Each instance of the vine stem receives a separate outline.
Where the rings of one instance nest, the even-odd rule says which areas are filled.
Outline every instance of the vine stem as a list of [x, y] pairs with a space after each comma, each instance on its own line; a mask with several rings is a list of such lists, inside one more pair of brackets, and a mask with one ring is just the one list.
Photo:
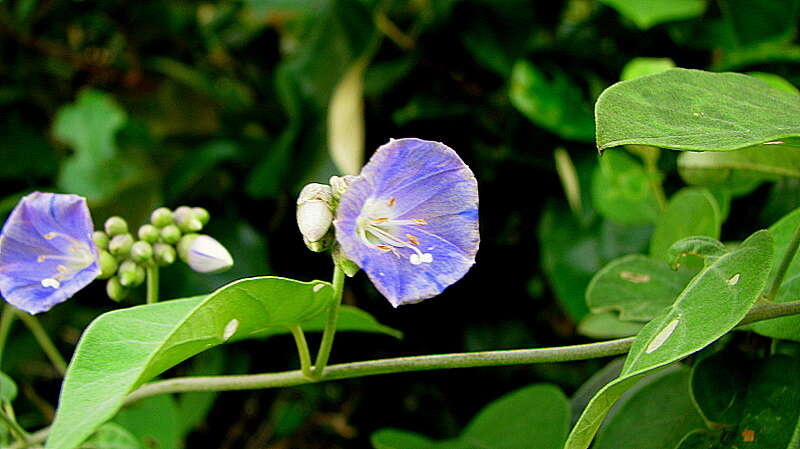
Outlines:
[[[618, 355], [628, 352], [636, 337], [620, 339], [570, 346], [545, 348], [428, 355], [374, 360], [331, 365], [327, 367], [325, 381], [394, 373], [462, 368], [574, 361]], [[246, 375], [181, 377], [145, 384], [130, 394], [126, 399], [127, 404], [146, 398], [162, 394], [203, 391], [227, 391], [287, 387], [319, 382], [305, 376], [301, 370], [284, 372]], [[754, 306], [738, 326], [784, 316], [800, 314], [800, 300], [782, 303], [764, 303]], [[50, 428], [46, 427], [30, 435], [31, 444], [41, 442], [47, 438]], [[24, 449], [27, 445], [13, 444], [7, 449]]]
[[66, 372], [67, 364], [51, 339], [36, 317], [19, 310], [15, 309], [16, 314], [29, 329], [40, 346], [58, 372], [63, 376]]
[[297, 348], [301, 366], [301, 371], [303, 375], [313, 380], [313, 377], [309, 348], [302, 328], [298, 325], [294, 325], [290, 327], [290, 329], [293, 335]]
[[798, 226], [785, 252], [777, 269], [775, 276], [772, 281], [768, 290], [766, 297], [767, 301], [774, 301], [777, 295], [786, 273], [791, 264], [800, 245], [800, 226]]
[[15, 307], [9, 304], [6, 304], [0, 316], [0, 362], [1, 364], [6, 344], [14, 320], [16, 316]]
[[156, 264], [152, 263], [146, 267], [147, 283], [147, 304], [153, 304], [158, 302], [159, 292], [159, 268]]
[[323, 333], [323, 335], [312, 372], [312, 378], [317, 380], [321, 379], [328, 362], [334, 339], [343, 292], [345, 274], [338, 264], [334, 264], [334, 270], [332, 282], [333, 288], [333, 301], [330, 307], [327, 321]]

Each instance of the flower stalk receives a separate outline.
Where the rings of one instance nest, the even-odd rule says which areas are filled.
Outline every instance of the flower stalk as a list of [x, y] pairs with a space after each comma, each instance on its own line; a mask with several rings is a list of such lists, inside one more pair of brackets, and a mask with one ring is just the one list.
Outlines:
[[158, 302], [159, 296], [159, 267], [154, 263], [152, 263], [146, 267], [147, 285], [147, 294], [146, 298], [147, 304], [153, 304]]
[[333, 287], [333, 301], [329, 309], [328, 316], [324, 330], [322, 340], [315, 361], [312, 373], [312, 378], [317, 380], [321, 379], [329, 358], [333, 343], [338, 320], [338, 316], [343, 294], [344, 279], [345, 275], [343, 270], [335, 263], [332, 283]]
[[16, 310], [16, 314], [29, 329], [40, 346], [52, 364], [62, 376], [66, 374], [67, 364], [51, 339], [37, 318], [22, 311]]
[[798, 246], [800, 246], [800, 226], [798, 226], [785, 252], [777, 269], [775, 276], [772, 280], [766, 296], [767, 301], [774, 301], [779, 291], [784, 278], [797, 252]]

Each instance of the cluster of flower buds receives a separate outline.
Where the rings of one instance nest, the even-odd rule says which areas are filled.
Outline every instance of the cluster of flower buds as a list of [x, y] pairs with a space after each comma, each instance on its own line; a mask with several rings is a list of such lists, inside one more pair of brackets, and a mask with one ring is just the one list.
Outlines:
[[120, 217], [115, 216], [106, 220], [103, 231], [94, 231], [92, 238], [99, 251], [100, 279], [107, 279], [106, 290], [111, 300], [120, 301], [126, 297], [131, 288], [139, 286], [145, 281], [147, 267], [158, 267], [170, 265], [179, 257], [197, 272], [212, 273], [228, 270], [233, 264], [233, 260], [229, 252], [216, 240], [206, 235], [197, 234], [208, 223], [210, 216], [205, 208], [181, 206], [174, 211], [163, 207], [152, 212], [149, 223], [140, 227], [136, 233], [137, 239], [132, 235], [126, 221]]
[[304, 242], [309, 249], [315, 252], [322, 252], [333, 248], [334, 261], [351, 277], [358, 271], [358, 267], [342, 255], [335, 241], [335, 235], [332, 224], [341, 197], [355, 177], [350, 175], [341, 177], [335, 176], [330, 178], [329, 185], [314, 183], [306, 185], [301, 191], [297, 200], [296, 218], [299, 229], [303, 237]]

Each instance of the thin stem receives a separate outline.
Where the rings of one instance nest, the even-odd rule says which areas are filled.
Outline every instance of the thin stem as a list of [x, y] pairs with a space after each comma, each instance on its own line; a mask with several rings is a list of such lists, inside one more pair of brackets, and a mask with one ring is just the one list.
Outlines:
[[302, 328], [298, 325], [295, 325], [290, 327], [292, 333], [296, 344], [300, 360], [302, 373], [309, 378], [314, 379], [311, 367], [311, 359], [308, 345]]
[[800, 226], [798, 226], [785, 252], [768, 291], [766, 298], [769, 301], [774, 301], [777, 295], [786, 273], [791, 264], [800, 245]]
[[32, 333], [40, 346], [58, 372], [63, 376], [66, 372], [67, 364], [62, 356], [48, 335], [37, 318], [22, 311], [16, 310], [18, 316], [29, 329]]
[[147, 303], [152, 304], [158, 302], [159, 292], [159, 267], [154, 263], [147, 266], [146, 270], [147, 280]]
[[662, 212], [667, 208], [668, 202], [663, 187], [662, 177], [657, 165], [651, 158], [646, 158], [645, 161], [649, 181], [655, 195], [659, 208]]
[[27, 432], [4, 410], [0, 407], [0, 420], [5, 424], [16, 439], [26, 447], [32, 444], [32, 442]]
[[16, 315], [15, 308], [11, 304], [6, 304], [0, 316], [0, 363], [1, 363], [5, 347], [12, 324]]
[[322, 340], [320, 345], [312, 372], [312, 376], [317, 379], [321, 379], [324, 370], [328, 362], [334, 339], [343, 292], [344, 280], [344, 271], [335, 263], [332, 283], [333, 285], [333, 301], [330, 307], [327, 321], [323, 333]]

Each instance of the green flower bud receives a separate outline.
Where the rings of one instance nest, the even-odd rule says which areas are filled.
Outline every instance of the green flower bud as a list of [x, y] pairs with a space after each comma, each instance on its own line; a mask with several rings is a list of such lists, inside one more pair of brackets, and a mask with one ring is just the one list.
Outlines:
[[108, 279], [112, 277], [116, 272], [118, 268], [118, 264], [115, 258], [108, 251], [104, 250], [99, 250], [99, 265], [101, 272], [97, 279]]
[[174, 221], [181, 231], [185, 233], [195, 232], [201, 230], [203, 226], [203, 223], [195, 217], [192, 208], [186, 206], [178, 207], [173, 214]]
[[106, 233], [111, 237], [123, 234], [128, 233], [128, 226], [126, 221], [122, 218], [118, 216], [113, 216], [106, 220], [104, 228]]
[[98, 249], [107, 249], [110, 239], [106, 233], [102, 231], [94, 231], [92, 234], [92, 239]]
[[171, 210], [165, 207], [160, 207], [153, 211], [151, 214], [150, 220], [153, 225], [159, 228], [162, 228], [173, 224], [173, 216]]
[[160, 233], [160, 237], [163, 242], [170, 244], [174, 244], [178, 242], [181, 238], [182, 233], [179, 228], [175, 225], [168, 225], [161, 229]]
[[144, 241], [138, 241], [133, 244], [130, 252], [130, 256], [133, 261], [140, 264], [147, 263], [152, 259], [153, 255], [153, 250], [152, 246], [148, 243]]
[[225, 247], [221, 245], [218, 241], [207, 235], [188, 234], [182, 238], [178, 246], [178, 255], [194, 270], [201, 273], [217, 273], [225, 271], [233, 266], [233, 261], [232, 257]]
[[110, 241], [108, 247], [110, 253], [119, 259], [127, 257], [133, 245], [134, 241], [132, 235], [127, 233], [114, 236]]
[[341, 245], [337, 244], [334, 247], [332, 254], [334, 262], [348, 277], [352, 277], [358, 272], [360, 268], [352, 261], [347, 258], [344, 254], [341, 248]]
[[130, 260], [125, 260], [120, 265], [118, 271], [119, 282], [124, 287], [134, 287], [143, 283], [145, 279], [145, 272], [143, 268]]
[[129, 294], [129, 289], [125, 288], [120, 282], [119, 277], [114, 277], [110, 278], [106, 284], [106, 291], [109, 298], [116, 302], [122, 301]]
[[159, 229], [154, 226], [150, 224], [145, 224], [139, 228], [137, 235], [138, 235], [139, 239], [149, 243], [154, 243], [158, 241], [159, 235]]
[[208, 223], [210, 219], [210, 215], [208, 211], [204, 208], [200, 207], [195, 207], [191, 209], [195, 219], [196, 218], [204, 227]]
[[164, 266], [172, 264], [176, 258], [176, 251], [173, 246], [163, 243], [157, 243], [153, 245], [154, 258], [156, 262], [159, 266]]
[[333, 217], [332, 204], [333, 198], [330, 186], [314, 183], [305, 186], [300, 193], [297, 200], [296, 218], [298, 226], [306, 244], [312, 251], [323, 251], [329, 247], [332, 239], [326, 237], [330, 232]]

